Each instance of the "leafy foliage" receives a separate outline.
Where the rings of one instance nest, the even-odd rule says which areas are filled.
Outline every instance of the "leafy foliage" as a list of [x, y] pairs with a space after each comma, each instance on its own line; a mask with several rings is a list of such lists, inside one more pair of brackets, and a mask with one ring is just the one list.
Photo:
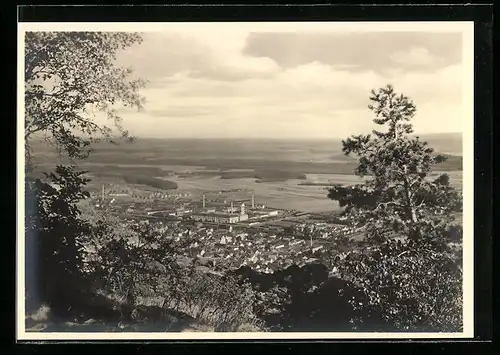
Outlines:
[[[133, 78], [131, 70], [117, 66], [115, 60], [118, 52], [142, 41], [141, 35], [136, 33], [88, 32], [28, 32], [25, 36], [25, 135], [26, 173], [32, 170], [30, 139], [39, 134], [45, 135], [45, 139], [72, 158], [86, 158], [90, 152], [90, 144], [102, 138], [112, 141], [113, 133], [112, 129], [97, 122], [95, 112], [99, 111], [110, 120], [123, 138], [130, 138], [127, 131], [123, 129], [117, 109], [121, 106], [141, 109], [144, 101], [137, 91], [146, 83], [142, 80]], [[102, 244], [110, 234], [110, 228], [102, 221], [95, 223], [81, 217], [80, 202], [90, 196], [83, 190], [88, 180], [83, 177], [84, 172], [77, 172], [74, 166], [58, 166], [55, 172], [33, 182], [31, 178], [26, 181], [26, 220], [27, 286], [28, 300], [35, 304], [46, 301], [51, 308], [62, 316], [83, 306], [88, 301], [92, 276], [89, 263], [92, 243], [99, 239]]]
[[362, 289], [367, 297], [364, 301], [352, 300], [361, 308], [379, 311], [400, 330], [431, 328], [441, 330], [458, 330], [461, 326], [462, 271], [461, 266], [461, 248], [451, 248], [461, 237], [461, 227], [454, 222], [454, 213], [462, 211], [462, 195], [450, 185], [448, 175], [443, 174], [433, 180], [429, 178], [429, 173], [445, 159], [417, 137], [412, 137], [413, 129], [410, 123], [417, 109], [412, 100], [402, 94], [398, 95], [392, 86], [388, 86], [372, 92], [370, 108], [375, 116], [373, 122], [382, 128], [369, 134], [352, 136], [343, 141], [343, 154], [357, 156], [359, 162], [354, 174], [369, 177], [364, 183], [351, 186], [337, 186], [330, 189], [328, 197], [339, 202], [344, 209], [343, 213], [356, 226], [365, 228], [367, 245], [371, 245], [362, 253], [350, 252], [340, 254], [336, 261], [341, 274]]
[[[176, 249], [173, 243], [147, 222], [135, 224], [127, 224], [128, 230], [116, 229], [109, 225], [105, 236], [94, 240], [87, 258], [87, 272], [93, 277], [98, 288], [108, 294], [116, 295], [132, 311], [138, 297], [150, 297], [163, 293], [162, 288], [179, 275], [179, 268], [175, 261]], [[125, 318], [131, 314], [123, 314]]]
[[[365, 292], [367, 297], [361, 301], [358, 296], [351, 299], [350, 303], [355, 311], [372, 313], [377, 312], [382, 315], [382, 320], [390, 323], [397, 329], [407, 331], [460, 331], [462, 326], [462, 271], [458, 262], [448, 254], [412, 246], [412, 242], [388, 241], [380, 245], [375, 245], [360, 253], [347, 253], [339, 255], [336, 263], [341, 271], [340, 277], [351, 282]], [[352, 321], [361, 327], [365, 320], [357, 315]]]
[[72, 158], [82, 158], [88, 155], [91, 142], [97, 140], [99, 135], [109, 139], [112, 135], [111, 128], [98, 124], [93, 118], [95, 109], [102, 112], [115, 126], [123, 137], [129, 137], [128, 132], [122, 127], [120, 118], [117, 114], [118, 104], [132, 108], [142, 108], [144, 100], [137, 92], [146, 83], [142, 80], [131, 78], [132, 71], [115, 65], [116, 53], [142, 41], [141, 35], [136, 33], [90, 32], [27, 32], [25, 38], [25, 132], [26, 150], [29, 154], [29, 140], [35, 133], [45, 133], [49, 141], [65, 152]]
[[88, 197], [88, 193], [82, 189], [88, 180], [82, 177], [83, 172], [75, 172], [74, 167], [57, 166], [55, 173], [45, 174], [49, 182], [42, 182], [39, 178], [35, 181], [26, 181], [26, 196], [27, 204], [25, 229], [26, 241], [26, 288], [28, 299], [37, 304], [45, 302], [50, 306], [55, 314], [62, 316], [80, 305], [84, 297], [82, 292], [88, 284], [83, 272], [85, 245], [88, 237], [91, 233], [91, 225], [81, 217], [77, 204], [79, 200]]
[[293, 265], [283, 270], [279, 270], [272, 274], [266, 274], [260, 273], [247, 267], [243, 267], [230, 273], [239, 278], [240, 282], [251, 285], [256, 295], [254, 306], [254, 313], [264, 321], [267, 327], [272, 330], [285, 331], [306, 331], [317, 330], [322, 331], [351, 330], [352, 326], [349, 322], [353, 315], [354, 311], [347, 300], [352, 293], [356, 294], [357, 290], [341, 280], [329, 278], [326, 266], [322, 264], [312, 264], [301, 267]]

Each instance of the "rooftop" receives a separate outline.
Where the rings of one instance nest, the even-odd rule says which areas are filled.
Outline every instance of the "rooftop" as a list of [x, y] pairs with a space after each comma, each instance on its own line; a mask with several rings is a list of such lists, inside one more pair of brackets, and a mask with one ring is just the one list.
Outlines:
[[202, 216], [223, 217], [236, 217], [240, 216], [239, 214], [235, 213], [234, 214], [219, 212], [221, 213], [217, 213], [198, 212], [193, 214], [193, 215]]

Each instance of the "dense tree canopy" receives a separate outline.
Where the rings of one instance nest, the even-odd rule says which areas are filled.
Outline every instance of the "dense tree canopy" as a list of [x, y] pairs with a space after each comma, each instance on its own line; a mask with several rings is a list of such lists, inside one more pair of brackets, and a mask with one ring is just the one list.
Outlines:
[[95, 121], [95, 111], [100, 111], [110, 120], [121, 136], [128, 137], [128, 133], [121, 125], [120, 118], [117, 114], [117, 108], [121, 106], [140, 109], [144, 101], [137, 91], [146, 84], [143, 80], [131, 78], [131, 69], [119, 67], [114, 63], [118, 52], [142, 41], [141, 34], [118, 32], [27, 32], [25, 38], [25, 130], [26, 152], [29, 153], [29, 140], [36, 134], [42, 134], [59, 148], [73, 158], [86, 157], [90, 143], [99, 138], [111, 138], [113, 129]]

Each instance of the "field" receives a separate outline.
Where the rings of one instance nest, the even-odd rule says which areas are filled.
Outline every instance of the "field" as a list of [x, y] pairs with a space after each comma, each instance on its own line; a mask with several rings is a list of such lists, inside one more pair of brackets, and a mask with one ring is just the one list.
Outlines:
[[[327, 186], [335, 184], [357, 184], [362, 180], [352, 174], [357, 162], [341, 153], [341, 142], [337, 140], [321, 141], [249, 140], [208, 140], [180, 139], [167, 140], [151, 139], [139, 139], [133, 143], [123, 143], [119, 145], [98, 144], [89, 158], [76, 163], [86, 170], [91, 178], [90, 189], [99, 189], [101, 184], [132, 185], [137, 188], [148, 190], [160, 189], [165, 190], [175, 189], [179, 191], [190, 192], [194, 198], [200, 198], [202, 193], [216, 193], [222, 190], [242, 189], [236, 198], [248, 198], [253, 190], [257, 203], [279, 208], [293, 209], [308, 212], [332, 211], [338, 209], [338, 204], [327, 199]], [[441, 147], [439, 151], [450, 154], [448, 161], [439, 166], [439, 170], [449, 174], [454, 185], [461, 188], [462, 178], [462, 160], [456, 136], [441, 135], [434, 138], [435, 146]], [[70, 163], [67, 159], [62, 158], [41, 143], [36, 143], [34, 161], [38, 168], [38, 172], [51, 170], [57, 163]], [[434, 141], [429, 138], [430, 147]]]

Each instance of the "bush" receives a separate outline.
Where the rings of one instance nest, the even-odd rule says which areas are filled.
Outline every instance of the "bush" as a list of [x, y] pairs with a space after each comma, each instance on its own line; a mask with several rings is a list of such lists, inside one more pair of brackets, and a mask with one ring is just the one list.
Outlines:
[[235, 331], [242, 326], [252, 326], [260, 328], [261, 325], [253, 311], [253, 306], [255, 302], [255, 294], [251, 288], [245, 283], [238, 283], [236, 279], [230, 276], [221, 276], [203, 273], [193, 269], [165, 290], [166, 306], [173, 309], [181, 311], [195, 318], [202, 323], [207, 325], [214, 326], [216, 331]]
[[[409, 242], [389, 241], [381, 245], [373, 247], [363, 252], [353, 252], [345, 253], [336, 259], [342, 277], [356, 285], [362, 293], [363, 297], [356, 297], [350, 300], [351, 305], [361, 314], [379, 313], [386, 325], [390, 324], [394, 329], [402, 331], [453, 332], [462, 331], [462, 272], [459, 260], [455, 260], [452, 255], [434, 251], [413, 245]], [[358, 315], [354, 321], [356, 327], [363, 328], [364, 319]]]
[[26, 276], [27, 312], [32, 311], [44, 303], [49, 307], [55, 317], [77, 316], [84, 305], [88, 289], [88, 279], [83, 272], [83, 257], [88, 236], [91, 232], [91, 226], [80, 217], [80, 212], [77, 205], [78, 201], [89, 196], [82, 188], [88, 180], [81, 177], [84, 172], [75, 172], [73, 167], [66, 167], [58, 166], [55, 173], [46, 174], [47, 181], [26, 181], [26, 198], [27, 202], [26, 219]]
[[254, 310], [255, 314], [264, 321], [268, 329], [278, 331], [349, 331], [353, 329], [352, 321], [357, 314], [349, 302], [352, 297], [359, 297], [363, 295], [348, 282], [328, 276], [328, 271], [326, 266], [322, 264], [310, 264], [302, 267], [293, 265], [284, 270], [280, 270], [272, 274], [262, 274], [245, 266], [231, 273], [238, 276], [241, 282], [247, 282], [251, 284], [257, 295]]
[[137, 297], [156, 297], [166, 284], [178, 277], [180, 269], [176, 262], [176, 248], [171, 240], [165, 238], [147, 222], [130, 225], [126, 234], [114, 235], [112, 229], [109, 234], [98, 243], [94, 243], [94, 251], [88, 261], [88, 269], [99, 289], [109, 295], [114, 295], [118, 303], [124, 304], [122, 318], [129, 319], [130, 313], [137, 302]]

